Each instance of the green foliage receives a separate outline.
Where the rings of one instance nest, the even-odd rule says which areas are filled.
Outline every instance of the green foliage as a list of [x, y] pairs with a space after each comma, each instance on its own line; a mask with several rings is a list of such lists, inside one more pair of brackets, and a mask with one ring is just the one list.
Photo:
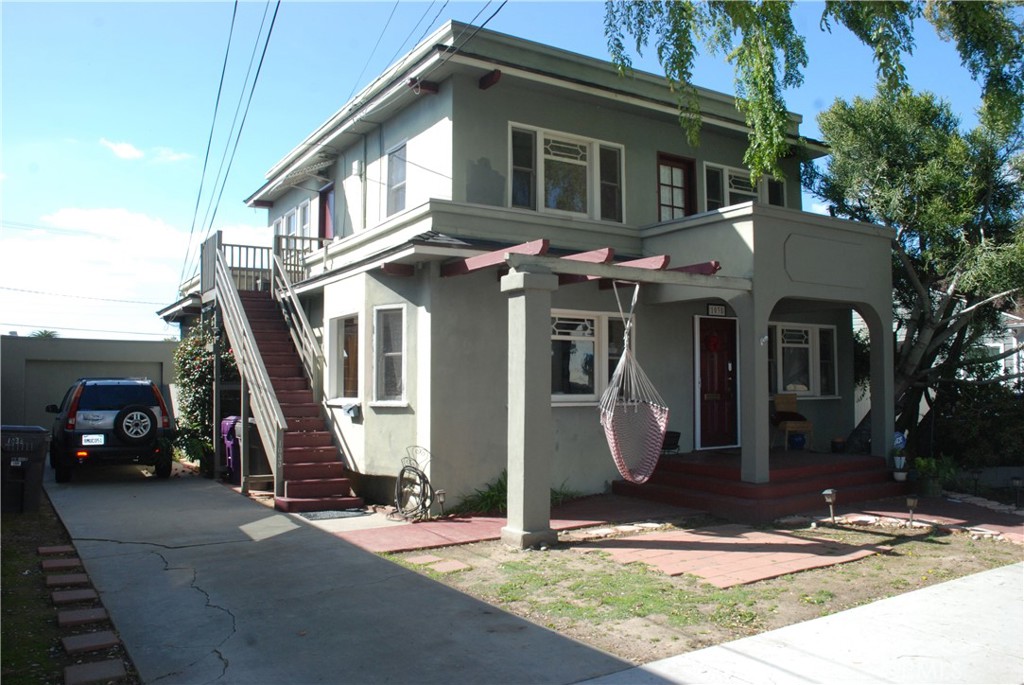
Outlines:
[[928, 479], [935, 479], [942, 483], [948, 483], [953, 481], [957, 473], [957, 464], [949, 457], [945, 455], [941, 455], [937, 457], [916, 457], [913, 461], [913, 466], [921, 478]]
[[54, 339], [60, 337], [58, 332], [53, 330], [45, 329], [41, 329], [35, 331], [30, 334], [30, 337], [37, 338], [50, 339]]
[[896, 231], [893, 246], [894, 318], [896, 322], [895, 399], [898, 429], [909, 431], [912, 444], [920, 440], [917, 409], [926, 392], [943, 394], [964, 375], [972, 349], [983, 337], [1001, 329], [999, 313], [1012, 307], [1014, 294], [1024, 288], [1024, 241], [1020, 229], [1024, 207], [1024, 189], [1020, 182], [1024, 134], [1019, 130], [996, 129], [985, 125], [964, 133], [948, 105], [931, 95], [904, 91], [895, 95], [880, 93], [871, 99], [856, 98], [852, 104], [838, 101], [818, 119], [832, 153], [826, 168], [804, 167], [804, 184], [828, 203], [834, 216], [882, 225]]
[[[214, 357], [213, 351], [215, 336], [210, 322], [204, 322], [191, 330], [175, 350], [176, 380], [178, 391], [180, 425], [176, 437], [176, 445], [191, 459], [198, 460], [205, 451], [212, 449], [213, 422], [212, 410], [213, 402]], [[237, 380], [238, 374], [233, 353], [226, 345], [221, 345], [220, 359], [222, 380]]]
[[934, 422], [934, 441], [928, 446], [956, 455], [960, 467], [1024, 466], [1024, 398], [999, 384], [958, 385], [942, 394], [930, 412], [928, 420]]
[[[792, 0], [712, 0], [706, 1], [606, 0], [605, 31], [609, 53], [623, 74], [632, 66], [626, 50], [626, 35], [633, 37], [638, 54], [651, 42], [674, 92], [678, 93], [681, 122], [695, 144], [700, 123], [698, 95], [692, 84], [692, 69], [700, 44], [735, 65], [738, 105], [752, 131], [745, 160], [755, 181], [764, 174], [781, 175], [778, 161], [792, 153], [785, 137], [788, 120], [782, 91], [802, 84], [802, 70], [808, 63], [804, 39], [792, 24]], [[832, 0], [824, 3], [820, 28], [831, 33], [833, 26], [844, 26], [873, 51], [880, 91], [890, 97], [908, 89], [902, 58], [913, 50], [915, 21], [922, 17], [932, 24], [942, 39], [953, 43], [972, 78], [982, 84], [982, 117], [993, 129], [998, 121], [1009, 130], [1019, 126], [1024, 108], [1024, 30], [1020, 22], [1019, 2], [954, 2], [946, 0], [875, 2]]]
[[[487, 484], [481, 489], [475, 489], [473, 493], [463, 498], [458, 505], [451, 510], [452, 514], [489, 513], [497, 513], [504, 514], [507, 510], [507, 470], [503, 470], [495, 481]], [[551, 489], [551, 505], [555, 506], [580, 497], [581, 493], [563, 487]]]

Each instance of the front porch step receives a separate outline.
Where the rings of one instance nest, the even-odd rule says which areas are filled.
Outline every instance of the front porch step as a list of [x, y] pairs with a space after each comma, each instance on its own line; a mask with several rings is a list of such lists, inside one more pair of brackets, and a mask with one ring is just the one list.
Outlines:
[[642, 485], [619, 481], [613, 482], [613, 493], [701, 509], [718, 516], [745, 522], [769, 522], [782, 516], [820, 510], [825, 504], [820, 492], [830, 488], [836, 489], [839, 505], [897, 496], [906, 493], [906, 484], [895, 482], [881, 457], [800, 452], [773, 452], [770, 458], [769, 483], [751, 483], [740, 481], [740, 455], [723, 453], [696, 453], [663, 457], [650, 480]]
[[312, 391], [307, 389], [302, 390], [289, 390], [275, 391], [279, 403], [283, 405], [286, 404], [312, 404], [314, 400]]
[[[291, 447], [285, 446], [282, 452], [283, 462], [287, 464], [310, 463], [320, 463], [338, 461], [338, 450], [332, 445], [328, 446], [307, 446]], [[287, 435], [285, 440], [288, 440]]]
[[[614, 481], [612, 493], [697, 509], [734, 521], [753, 523], [766, 523], [785, 516], [822, 510], [826, 505], [820, 492], [830, 486], [816, 487], [815, 491], [801, 493], [773, 499], [755, 499], [717, 494], [698, 490], [647, 484], [639, 485], [623, 481]], [[888, 482], [837, 489], [837, 505], [842, 505], [899, 496], [906, 493], [906, 483]]]
[[352, 496], [351, 481], [347, 478], [324, 478], [312, 480], [289, 480], [285, 482], [285, 497], [294, 498], [348, 497]]
[[275, 510], [294, 513], [303, 512], [328, 511], [354, 509], [360, 509], [365, 505], [361, 497], [326, 497], [304, 498], [275, 497]]

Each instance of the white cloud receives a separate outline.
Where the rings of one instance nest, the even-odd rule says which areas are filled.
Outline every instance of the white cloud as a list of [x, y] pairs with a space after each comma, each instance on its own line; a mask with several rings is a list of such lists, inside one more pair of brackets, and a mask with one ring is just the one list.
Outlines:
[[192, 159], [192, 154], [181, 152], [177, 152], [170, 148], [164, 147], [158, 147], [153, 149], [156, 156], [155, 161], [160, 162], [177, 162]]
[[812, 202], [807, 209], [809, 212], [822, 215], [829, 216], [829, 204], [820, 202]]
[[[128, 338], [132, 335], [92, 333], [88, 331], [136, 331], [141, 339], [155, 339], [173, 333], [154, 313], [177, 299], [188, 242], [188, 227], [173, 226], [159, 217], [122, 208], [63, 208], [35, 220], [40, 224], [58, 230], [8, 231], [0, 232], [0, 285], [57, 296], [0, 290], [3, 301], [3, 322], [32, 325], [22, 333], [41, 328], [75, 328], [81, 331], [61, 331], [62, 337], [103, 337]], [[268, 246], [271, 241], [271, 228], [240, 224], [223, 227], [225, 243]], [[195, 266], [195, 243], [203, 237], [197, 233], [193, 238], [192, 258], [183, 276], [190, 277]]]
[[119, 143], [110, 141], [105, 138], [101, 138], [99, 143], [111, 150], [118, 158], [125, 159], [139, 159], [144, 157], [144, 152], [133, 145], [129, 143], [121, 142]]

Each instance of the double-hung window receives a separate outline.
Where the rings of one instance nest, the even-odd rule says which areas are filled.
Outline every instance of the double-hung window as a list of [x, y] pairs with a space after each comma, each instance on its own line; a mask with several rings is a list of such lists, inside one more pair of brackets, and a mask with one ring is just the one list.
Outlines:
[[619, 316], [573, 311], [554, 311], [551, 318], [552, 364], [552, 398], [554, 402], [596, 402], [606, 387], [622, 354], [623, 324]]
[[820, 396], [834, 396], [837, 392], [836, 363], [836, 340], [834, 327], [802, 324], [778, 323], [769, 325], [768, 331], [769, 379], [769, 388], [771, 395], [780, 392], [793, 392], [801, 395]]
[[349, 315], [332, 320], [331, 331], [332, 336], [331, 357], [333, 370], [331, 385], [329, 391], [332, 398], [354, 399], [360, 397], [359, 390], [359, 317], [355, 315]]
[[785, 206], [785, 182], [774, 178], [765, 178], [755, 187], [752, 183], [749, 171], [737, 168], [705, 164], [705, 188], [706, 208], [709, 212], [727, 206], [752, 201], [778, 206]]
[[696, 197], [694, 185], [695, 167], [694, 161], [659, 152], [658, 159], [658, 220], [662, 222], [680, 218], [696, 212]]
[[623, 222], [623, 152], [620, 146], [552, 131], [514, 126], [510, 136], [510, 206], [538, 211], [574, 215], [616, 222]]
[[390, 151], [387, 158], [387, 216], [392, 215], [405, 209], [406, 201], [406, 171], [407, 167], [406, 156], [406, 145], [404, 144]]
[[397, 307], [378, 307], [374, 311], [374, 401], [378, 403], [405, 403], [405, 311], [402, 306]]

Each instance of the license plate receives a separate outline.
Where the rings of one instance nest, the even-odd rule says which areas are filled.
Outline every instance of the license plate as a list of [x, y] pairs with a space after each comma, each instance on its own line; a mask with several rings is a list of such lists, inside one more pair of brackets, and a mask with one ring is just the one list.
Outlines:
[[100, 434], [87, 434], [82, 436], [82, 446], [96, 446], [104, 444], [104, 435]]

